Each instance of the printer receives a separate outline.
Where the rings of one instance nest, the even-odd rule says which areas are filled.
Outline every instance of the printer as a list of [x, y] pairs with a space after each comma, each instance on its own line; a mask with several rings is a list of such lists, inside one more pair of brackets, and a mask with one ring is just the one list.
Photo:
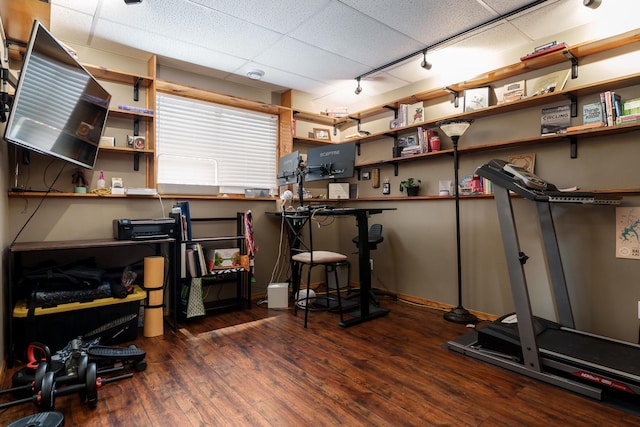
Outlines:
[[174, 218], [157, 218], [155, 219], [113, 219], [113, 226], [114, 236], [116, 240], [147, 240], [169, 238], [176, 238], [176, 222]]

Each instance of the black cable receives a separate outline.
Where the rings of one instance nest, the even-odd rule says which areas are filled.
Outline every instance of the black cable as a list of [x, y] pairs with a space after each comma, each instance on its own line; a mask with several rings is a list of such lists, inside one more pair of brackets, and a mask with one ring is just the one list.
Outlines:
[[64, 169], [65, 169], [66, 163], [64, 163], [58, 174], [51, 185], [47, 190], [45, 194], [41, 198], [39, 203], [34, 210], [34, 211], [29, 217], [20, 229], [10, 244], [13, 245], [38, 211], [49, 193], [52, 191], [53, 187], [61, 175]]

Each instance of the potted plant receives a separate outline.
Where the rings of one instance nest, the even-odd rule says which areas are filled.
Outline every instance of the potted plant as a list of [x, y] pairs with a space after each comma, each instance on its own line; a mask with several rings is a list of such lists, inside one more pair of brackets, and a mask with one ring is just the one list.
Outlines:
[[401, 193], [406, 187], [408, 197], [409, 196], [417, 196], [419, 191], [419, 185], [421, 182], [420, 178], [417, 180], [412, 177], [411, 177], [406, 180], [400, 182], [400, 189]]

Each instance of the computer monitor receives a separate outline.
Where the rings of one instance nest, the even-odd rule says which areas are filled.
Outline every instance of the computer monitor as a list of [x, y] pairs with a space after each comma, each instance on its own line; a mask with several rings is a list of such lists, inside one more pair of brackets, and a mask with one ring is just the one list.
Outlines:
[[347, 143], [327, 145], [312, 148], [307, 151], [307, 159], [305, 173], [306, 173], [305, 180], [308, 182], [322, 180], [346, 178], [354, 177], [355, 153], [356, 142], [349, 142]]
[[280, 157], [277, 177], [278, 185], [281, 186], [290, 184], [294, 184], [298, 182], [298, 178], [301, 172], [299, 169], [301, 161], [301, 157], [298, 150]]
[[94, 167], [99, 147], [99, 143], [107, 118], [111, 96], [98, 82], [78, 61], [37, 19], [33, 25], [29, 42], [25, 55], [15, 95], [4, 134], [4, 139], [11, 143], [39, 153], [62, 159], [80, 166], [90, 169]]

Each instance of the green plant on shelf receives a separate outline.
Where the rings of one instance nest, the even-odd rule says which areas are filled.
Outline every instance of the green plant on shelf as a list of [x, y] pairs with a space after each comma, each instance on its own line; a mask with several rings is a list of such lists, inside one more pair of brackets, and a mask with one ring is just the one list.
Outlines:
[[400, 182], [400, 189], [401, 193], [406, 187], [408, 193], [410, 189], [419, 187], [421, 180], [419, 179], [417, 180], [412, 177], [411, 177], [406, 180]]

